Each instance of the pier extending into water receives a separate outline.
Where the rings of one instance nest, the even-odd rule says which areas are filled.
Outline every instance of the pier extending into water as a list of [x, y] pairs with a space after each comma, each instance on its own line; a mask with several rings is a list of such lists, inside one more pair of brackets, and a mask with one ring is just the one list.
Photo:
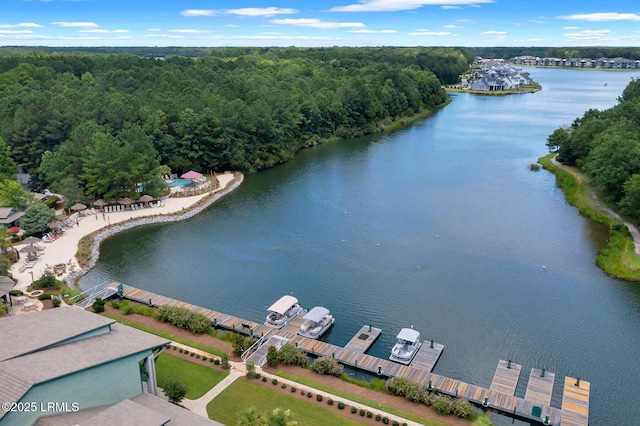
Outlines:
[[[568, 426], [588, 426], [590, 383], [577, 378], [565, 377], [561, 408], [550, 407], [555, 373], [532, 368], [524, 398], [514, 397], [522, 367], [510, 361], [500, 360], [489, 389], [431, 373], [443, 350], [443, 345], [430, 341], [425, 341], [409, 366], [371, 356], [365, 353], [383, 331], [367, 325], [362, 327], [345, 347], [338, 346], [300, 336], [297, 333], [302, 322], [302, 314], [293, 319], [282, 329], [277, 329], [129, 286], [112, 283], [112, 287], [120, 286], [124, 298], [158, 307], [165, 305], [182, 307], [201, 314], [208, 318], [215, 327], [261, 338], [265, 343], [271, 341], [280, 345], [286, 342], [296, 346], [309, 355], [335, 357], [341, 364], [387, 377], [399, 376], [423, 385], [431, 390], [466, 399], [477, 404], [500, 411], [504, 413], [549, 425]], [[258, 352], [249, 355], [259, 361], [265, 354], [270, 343], [262, 346], [263, 354]]]

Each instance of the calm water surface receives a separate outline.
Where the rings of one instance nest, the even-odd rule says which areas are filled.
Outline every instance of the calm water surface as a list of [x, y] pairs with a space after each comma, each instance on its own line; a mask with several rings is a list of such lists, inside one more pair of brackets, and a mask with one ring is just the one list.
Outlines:
[[544, 368], [557, 374], [552, 405], [559, 406], [565, 374], [591, 381], [590, 424], [632, 425], [640, 416], [640, 367], [636, 357], [640, 350], [640, 286], [609, 278], [594, 265], [594, 257], [607, 235], [568, 205], [550, 172], [530, 172], [527, 166], [546, 153], [546, 137], [558, 126], [569, 124], [589, 108], [611, 108], [629, 81], [640, 73], [531, 69], [531, 75], [545, 88], [537, 94], [493, 97], [452, 94], [453, 102], [426, 120], [394, 133], [321, 146], [304, 151], [287, 164], [247, 177], [242, 186], [198, 217], [182, 223], [141, 228], [116, 237], [103, 244], [102, 255], [95, 269], [82, 280], [85, 288], [106, 280], [117, 281], [262, 323], [268, 306], [282, 295], [293, 293], [307, 309], [320, 304], [330, 308], [337, 321], [326, 341], [343, 346], [363, 324], [370, 323], [385, 330], [369, 353], [386, 359], [400, 328], [413, 325], [424, 337], [445, 345], [436, 373], [488, 387], [499, 359], [510, 359], [524, 366], [516, 396], [523, 397], [530, 368]]

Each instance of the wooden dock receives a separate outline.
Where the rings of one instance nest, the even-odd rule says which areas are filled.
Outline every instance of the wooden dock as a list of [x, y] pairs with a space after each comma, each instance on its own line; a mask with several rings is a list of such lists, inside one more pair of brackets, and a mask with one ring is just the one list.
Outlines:
[[491, 390], [512, 396], [514, 396], [522, 366], [509, 361], [500, 360], [496, 369], [490, 388]]
[[364, 325], [355, 335], [343, 348], [351, 350], [358, 352], [365, 353], [378, 338], [383, 330], [369, 325]]
[[[542, 377], [542, 370], [532, 369], [527, 388], [525, 398], [514, 397], [522, 366], [513, 362], [500, 360], [489, 389], [432, 373], [433, 368], [443, 351], [443, 345], [434, 343], [432, 349], [430, 340], [425, 342], [411, 364], [407, 366], [365, 354], [362, 342], [354, 342], [360, 335], [363, 329], [344, 347], [338, 346], [297, 335], [303, 315], [299, 315], [281, 330], [276, 330], [270, 327], [135, 288], [123, 285], [124, 297], [136, 301], [158, 307], [163, 305], [178, 306], [200, 313], [212, 321], [213, 326], [257, 337], [267, 336], [281, 342], [285, 339], [288, 343], [296, 346], [309, 355], [331, 357], [337, 359], [341, 364], [386, 377], [399, 376], [423, 385], [429, 389], [453, 396], [464, 398], [472, 402], [496, 409], [504, 413], [551, 425], [572, 426], [588, 426], [588, 415], [590, 383], [566, 376], [561, 408], [550, 407], [551, 396], [555, 374], [548, 372]], [[366, 348], [371, 347], [372, 341]]]
[[580, 426], [588, 424], [589, 403], [590, 383], [588, 382], [567, 376], [565, 378], [561, 410], [562, 413], [560, 422], [562, 426]]

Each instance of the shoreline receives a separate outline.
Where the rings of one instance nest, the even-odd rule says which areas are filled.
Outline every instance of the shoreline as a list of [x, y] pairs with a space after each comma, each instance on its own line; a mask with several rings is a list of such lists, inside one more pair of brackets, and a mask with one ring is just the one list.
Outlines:
[[[244, 174], [225, 173], [218, 176], [220, 186], [215, 190], [198, 195], [178, 198], [173, 197], [167, 198], [165, 207], [157, 207], [140, 210], [109, 213], [98, 212], [81, 217], [77, 226], [67, 229], [62, 237], [51, 243], [44, 243], [38, 244], [41, 248], [39, 260], [32, 269], [26, 269], [20, 273], [19, 262], [11, 266], [11, 276], [17, 281], [14, 289], [25, 291], [34, 279], [40, 278], [47, 268], [59, 263], [66, 263], [67, 271], [55, 278], [65, 281], [70, 287], [77, 287], [77, 281], [94, 267], [99, 257], [101, 243], [112, 236], [136, 227], [154, 224], [177, 222], [191, 218], [205, 210], [220, 198], [236, 189], [244, 180]], [[80, 242], [88, 236], [93, 236], [88, 264], [80, 267], [76, 258]], [[18, 250], [26, 246], [21, 244], [13, 247]]]
[[594, 191], [585, 180], [585, 176], [555, 160], [555, 154], [552, 153], [538, 159], [543, 168], [556, 176], [556, 184], [563, 191], [566, 201], [577, 208], [580, 214], [590, 220], [608, 226], [609, 237], [607, 246], [601, 249], [595, 259], [596, 265], [606, 273], [618, 279], [635, 282], [640, 281], [640, 233], [634, 225], [601, 202]]

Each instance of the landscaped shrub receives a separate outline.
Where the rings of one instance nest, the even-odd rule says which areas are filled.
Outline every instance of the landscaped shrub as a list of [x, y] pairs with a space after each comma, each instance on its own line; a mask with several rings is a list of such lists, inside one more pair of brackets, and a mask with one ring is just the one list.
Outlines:
[[287, 365], [294, 365], [304, 367], [308, 366], [308, 359], [306, 354], [300, 349], [290, 344], [285, 344], [278, 350], [277, 355], [277, 362]]
[[255, 377], [255, 366], [254, 362], [248, 361], [245, 365], [246, 373], [246, 377], [250, 378], [250, 379]]
[[173, 345], [171, 346], [174, 351], [177, 350], [177, 347]]
[[387, 417], [383, 417], [382, 420], [383, 424], [389, 424], [389, 418]]
[[351, 407], [351, 413], [355, 414], [358, 410], [357, 409], [356, 407]]
[[53, 288], [60, 289], [64, 284], [64, 282], [57, 280], [54, 275], [45, 273], [42, 277], [34, 281], [31, 285], [31, 289]]
[[310, 392], [308, 392], [307, 395], [308, 398], [310, 398], [314, 395]]
[[337, 405], [338, 405], [338, 409], [340, 409], [341, 410], [345, 408], [345, 404], [344, 403], [340, 401]]
[[15, 290], [10, 290], [9, 294], [12, 296], [20, 296], [24, 294], [21, 290], [13, 289]]
[[223, 369], [229, 369], [230, 366], [229, 363], [228, 355], [224, 354], [223, 355], [221, 358], [220, 364]]
[[376, 414], [375, 420], [377, 421], [381, 421], [382, 416], [380, 414]]
[[317, 359], [312, 363], [311, 367], [314, 372], [321, 374], [326, 374], [335, 376], [339, 376], [344, 372], [344, 368], [335, 358], [329, 357], [322, 357]]
[[186, 308], [177, 307], [164, 305], [156, 310], [155, 315], [158, 320], [169, 323], [180, 328], [187, 329], [196, 334], [200, 334], [207, 333], [210, 328], [210, 322], [204, 315], [194, 312]]
[[185, 351], [181, 348], [179, 348], [179, 353], [183, 353]]
[[217, 359], [211, 358], [208, 360], [212, 363], [214, 363], [214, 365], [219, 365], [219, 360]]
[[262, 382], [267, 382], [267, 378], [266, 377], [262, 377]]
[[393, 426], [400, 426], [400, 423], [396, 420], [395, 419], [392, 423]]
[[99, 313], [104, 312], [105, 308], [104, 309], [105, 302], [104, 300], [100, 298], [96, 298], [92, 305], [94, 312]]
[[385, 392], [386, 390], [386, 384], [385, 380], [378, 378], [377, 378], [370, 381], [368, 386], [372, 389], [381, 392]]
[[38, 296], [38, 300], [47, 300], [51, 298], [51, 296], [55, 295], [55, 293], [47, 292], [45, 292]]
[[52, 296], [51, 299], [53, 307], [57, 308], [58, 306], [59, 308], [62, 302], [60, 297], [58, 296]]
[[431, 406], [435, 411], [441, 414], [450, 414], [453, 409], [451, 399], [447, 397], [443, 396], [437, 396], [434, 400]]
[[286, 389], [286, 385], [287, 386], [284, 382], [281, 386], [282, 389]]
[[304, 390], [301, 390], [300, 392], [301, 396], [304, 396], [305, 394]]
[[278, 382], [278, 380], [274, 378], [275, 379], [271, 379], [273, 380], [271, 381], [273, 385], [276, 385]]
[[268, 366], [273, 367], [277, 366], [278, 360], [277, 351], [276, 347], [272, 345], [268, 347], [268, 350], [266, 358], [267, 364]]
[[253, 345], [257, 339], [253, 337], [246, 336], [238, 333], [230, 333], [229, 338], [230, 342], [232, 343], [234, 355], [239, 355], [243, 353], [247, 349]]
[[202, 360], [206, 362], [208, 358], [207, 356], [202, 356]]
[[334, 402], [330, 397], [327, 402], [329, 406], [330, 405], [333, 405], [334, 403]]
[[405, 391], [405, 397], [409, 400], [413, 402], [419, 403], [423, 403], [427, 399], [428, 393], [427, 388], [423, 385], [411, 381]]
[[368, 417], [366, 418], [371, 418], [373, 417], [373, 413], [371, 411], [367, 411], [366, 416]]
[[196, 359], [200, 359], [200, 354], [196, 354]]
[[125, 315], [129, 315], [134, 313], [134, 308], [130, 302], [128, 301], [122, 301], [119, 306], [119, 310]]
[[456, 398], [453, 403], [453, 411], [456, 416], [462, 418], [467, 419], [471, 419], [474, 415], [474, 408], [472, 404], [467, 400], [460, 398]]
[[317, 394], [316, 398], [319, 402], [323, 400], [323, 396], [319, 394]]
[[360, 416], [364, 417], [366, 413], [367, 412], [363, 409], [360, 409], [359, 412]]
[[412, 384], [409, 380], [404, 377], [398, 376], [389, 379], [386, 383], [387, 389], [392, 395], [401, 396], [405, 397], [408, 387]]
[[296, 392], [296, 388], [295, 387], [291, 387], [290, 390], [293, 394], [294, 393]]

